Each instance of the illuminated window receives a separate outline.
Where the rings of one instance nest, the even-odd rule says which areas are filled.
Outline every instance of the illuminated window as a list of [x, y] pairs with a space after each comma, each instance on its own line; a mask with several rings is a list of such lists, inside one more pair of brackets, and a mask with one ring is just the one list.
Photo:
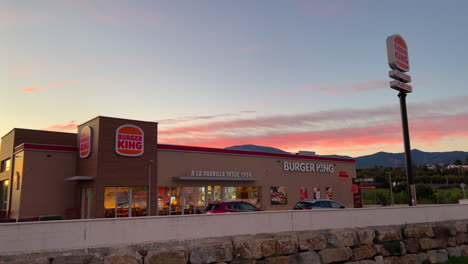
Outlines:
[[148, 194], [147, 187], [106, 187], [104, 193], [104, 199], [105, 217], [110, 218], [117, 217], [140, 216], [147, 216], [147, 208]]
[[8, 206], [8, 198], [9, 180], [5, 180], [0, 182], [0, 210], [2, 211], [6, 211]]
[[8, 171], [11, 169], [11, 159], [10, 158], [3, 160], [1, 163], [1, 172]]

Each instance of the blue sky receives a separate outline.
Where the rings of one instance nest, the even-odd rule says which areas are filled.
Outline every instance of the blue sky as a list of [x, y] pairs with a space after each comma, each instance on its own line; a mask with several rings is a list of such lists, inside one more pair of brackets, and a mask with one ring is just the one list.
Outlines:
[[400, 34], [408, 43], [413, 90], [407, 97], [412, 147], [427, 151], [468, 150], [468, 53], [465, 49], [468, 45], [468, 1], [315, 1], [309, 0], [207, 1], [42, 1], [4, 0], [0, 9], [0, 58], [0, 85], [2, 93], [0, 108], [0, 134], [4, 135], [14, 127], [76, 132], [76, 126], [98, 115], [160, 122], [160, 143], [217, 147], [245, 144], [267, 145], [290, 151], [311, 150], [321, 154], [364, 155], [379, 151], [402, 152], [403, 148], [397, 91], [390, 89], [385, 40], [388, 35]]

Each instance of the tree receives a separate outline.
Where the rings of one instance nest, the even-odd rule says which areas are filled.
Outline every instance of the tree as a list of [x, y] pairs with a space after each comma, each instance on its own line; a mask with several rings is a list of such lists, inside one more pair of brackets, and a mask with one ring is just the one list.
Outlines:
[[462, 165], [462, 162], [459, 160], [455, 160], [453, 164], [454, 165], [460, 165], [458, 166]]

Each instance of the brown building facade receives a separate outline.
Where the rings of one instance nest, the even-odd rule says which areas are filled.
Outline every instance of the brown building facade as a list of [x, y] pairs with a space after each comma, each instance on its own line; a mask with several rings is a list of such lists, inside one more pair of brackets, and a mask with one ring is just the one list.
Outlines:
[[353, 207], [352, 178], [356, 177], [355, 160], [304, 155], [282, 154], [158, 144], [157, 137], [158, 123], [99, 116], [79, 126], [77, 134], [21, 129], [14, 129], [2, 138], [0, 158], [1, 163], [0, 180], [0, 218], [24, 218], [49, 215], [60, 215], [67, 219], [81, 218], [130, 217], [153, 215], [192, 214], [201, 213], [208, 203], [220, 201], [242, 200], [250, 202], [265, 210], [291, 209], [300, 200], [317, 198], [337, 200], [348, 207]]

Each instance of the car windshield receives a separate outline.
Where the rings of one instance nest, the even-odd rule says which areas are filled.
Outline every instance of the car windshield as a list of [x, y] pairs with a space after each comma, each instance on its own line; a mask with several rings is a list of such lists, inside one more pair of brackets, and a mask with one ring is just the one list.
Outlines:
[[296, 204], [296, 208], [309, 208], [313, 206], [313, 203], [307, 202], [299, 202]]
[[210, 204], [206, 207], [205, 211], [213, 211], [220, 207], [219, 205], [215, 204]]

